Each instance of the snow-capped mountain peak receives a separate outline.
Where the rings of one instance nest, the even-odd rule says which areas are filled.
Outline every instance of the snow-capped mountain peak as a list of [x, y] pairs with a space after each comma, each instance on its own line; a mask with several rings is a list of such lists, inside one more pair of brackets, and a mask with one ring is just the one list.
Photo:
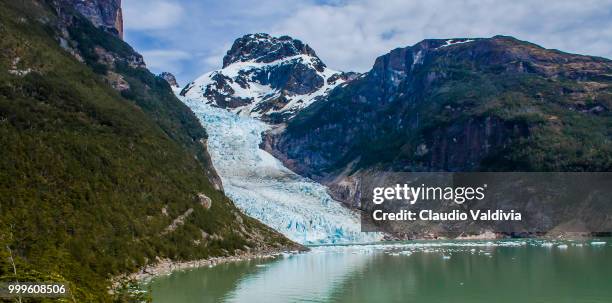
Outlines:
[[[223, 66], [224, 68], [233, 63], [238, 62], [251, 62], [270, 63], [285, 58], [300, 55], [304, 55], [317, 57], [313, 49], [299, 40], [287, 36], [275, 37], [265, 33], [259, 33], [255, 34], [249, 34], [235, 40], [232, 46], [223, 59]], [[325, 66], [321, 61], [319, 68], [323, 68]]]
[[223, 68], [203, 75], [185, 87], [180, 94], [181, 100], [190, 107], [207, 130], [209, 151], [214, 165], [222, 179], [225, 193], [243, 211], [295, 241], [305, 244], [362, 243], [381, 240], [382, 235], [378, 233], [368, 234], [361, 232], [358, 215], [332, 199], [324, 186], [294, 173], [271, 155], [260, 148], [262, 141], [262, 133], [275, 128], [272, 124], [284, 122], [338, 85], [356, 77], [355, 73], [340, 73], [327, 68], [310, 47], [297, 40], [285, 36], [277, 38], [264, 34], [253, 34], [237, 39], [225, 57]]
[[190, 83], [182, 90], [181, 95], [194, 99], [199, 99], [210, 105], [227, 109], [233, 112], [254, 117], [270, 123], [279, 123], [287, 120], [338, 85], [355, 77], [355, 73], [343, 73], [329, 69], [308, 45], [288, 36], [276, 37], [261, 33], [246, 35], [236, 40], [224, 58], [222, 69], [207, 73]]

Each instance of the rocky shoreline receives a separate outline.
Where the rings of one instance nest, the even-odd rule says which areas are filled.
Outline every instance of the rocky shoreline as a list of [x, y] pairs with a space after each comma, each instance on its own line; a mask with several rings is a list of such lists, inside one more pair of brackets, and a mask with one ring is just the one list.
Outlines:
[[285, 248], [283, 249], [273, 249], [248, 252], [243, 252], [239, 254], [230, 256], [223, 256], [187, 261], [176, 261], [166, 258], [158, 258], [156, 263], [148, 265], [133, 273], [119, 276], [113, 279], [113, 286], [119, 285], [123, 281], [135, 281], [144, 283], [148, 282], [153, 278], [170, 274], [175, 271], [194, 269], [202, 267], [211, 267], [217, 265], [226, 263], [243, 261], [255, 259], [271, 259], [286, 254], [297, 254], [308, 250], [307, 249], [297, 250], [292, 250]]
[[[269, 259], [288, 254], [296, 254], [308, 251], [304, 246], [297, 249], [294, 247], [285, 247], [283, 248], [278, 248], [255, 251], [244, 251], [239, 254], [230, 256], [223, 256], [187, 261], [175, 261], [168, 258], [158, 258], [156, 263], [148, 265], [133, 273], [119, 276], [113, 279], [113, 288], [118, 285], [123, 281], [135, 281], [145, 283], [149, 282], [153, 278], [170, 274], [176, 271], [194, 269], [204, 267], [209, 267], [232, 262], [237, 262], [256, 259]], [[450, 239], [455, 240], [497, 240], [505, 238], [502, 234], [486, 231], [481, 234], [473, 235], [460, 235], [454, 238], [438, 237], [425, 237], [409, 240], [446, 240]], [[548, 237], [544, 236], [544, 238], [566, 239], [573, 239], [590, 238], [586, 235], [577, 233], [572, 234], [552, 235]], [[398, 238], [393, 240], [392, 237], [381, 242], [394, 241], [401, 240]]]

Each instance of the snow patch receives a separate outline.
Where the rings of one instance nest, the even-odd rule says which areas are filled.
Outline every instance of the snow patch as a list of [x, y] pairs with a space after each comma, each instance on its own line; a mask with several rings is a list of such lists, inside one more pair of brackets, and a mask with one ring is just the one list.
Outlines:
[[435, 49], [438, 49], [458, 44], [467, 43], [475, 41], [474, 39], [450, 39], [445, 41], [445, 44]]
[[420, 50], [415, 54], [413, 54], [413, 62], [411, 66], [411, 69], [413, 69], [415, 65], [424, 63], [423, 62], [423, 57], [422, 50]]

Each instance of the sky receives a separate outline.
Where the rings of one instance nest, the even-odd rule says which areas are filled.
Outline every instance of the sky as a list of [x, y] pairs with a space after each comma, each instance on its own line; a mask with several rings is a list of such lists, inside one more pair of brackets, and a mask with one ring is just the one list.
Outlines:
[[331, 68], [336, 70], [365, 72], [370, 69], [376, 58], [395, 48], [409, 46], [428, 38], [490, 37], [498, 34], [511, 36], [562, 51], [612, 58], [612, 0], [557, 0], [553, 1], [533, 0], [446, 0], [409, 1], [405, 0], [250, 0], [123, 0], [125, 40], [144, 56], [147, 66], [155, 73], [169, 71], [176, 75], [180, 85], [184, 85], [204, 73], [221, 67], [223, 57], [235, 39], [250, 33], [265, 32], [276, 36], [289, 35], [310, 45], [321, 59]]

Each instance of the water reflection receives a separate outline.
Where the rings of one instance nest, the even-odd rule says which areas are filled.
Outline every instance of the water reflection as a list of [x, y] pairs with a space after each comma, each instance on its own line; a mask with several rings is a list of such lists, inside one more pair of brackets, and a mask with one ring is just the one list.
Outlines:
[[387, 245], [314, 247], [311, 252], [267, 261], [253, 261], [219, 266], [178, 273], [151, 282], [154, 302], [379, 302], [605, 302], [612, 302], [612, 289], [608, 286], [612, 278], [612, 247], [610, 240], [603, 244], [592, 244], [588, 242], [555, 242], [531, 240], [527, 241], [493, 242], [415, 242]]
[[295, 255], [267, 265], [264, 270], [255, 275], [250, 275], [241, 280], [236, 289], [225, 297], [224, 302], [289, 302], [310, 299], [314, 302], [327, 302], [335, 289], [347, 279], [364, 268], [370, 256], [363, 254], [346, 254], [341, 252], [325, 251], [319, 251], [306, 255]]

